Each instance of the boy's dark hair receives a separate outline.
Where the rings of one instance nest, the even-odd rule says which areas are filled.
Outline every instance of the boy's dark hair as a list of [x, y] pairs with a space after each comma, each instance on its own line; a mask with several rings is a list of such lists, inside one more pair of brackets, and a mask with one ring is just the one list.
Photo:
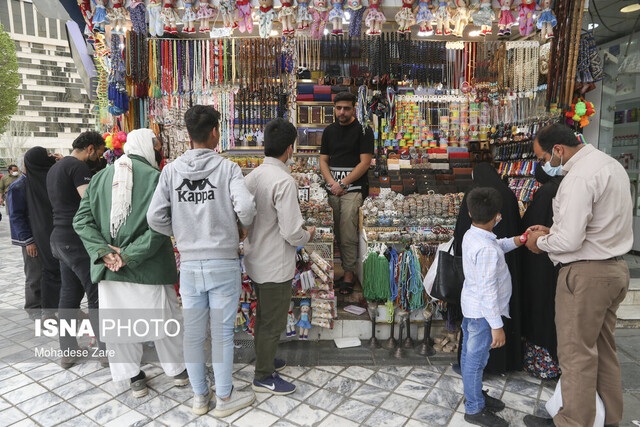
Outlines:
[[105, 145], [105, 142], [101, 134], [95, 131], [87, 131], [82, 133], [73, 141], [72, 145], [72, 149], [83, 150], [92, 145], [96, 150], [100, 147]]
[[334, 105], [338, 102], [343, 101], [351, 102], [354, 107], [356, 103], [356, 99], [355, 95], [350, 92], [346, 91], [343, 92], [339, 92], [335, 97], [333, 101]]
[[473, 223], [480, 224], [487, 224], [499, 213], [502, 206], [502, 196], [496, 189], [489, 187], [479, 187], [472, 190], [467, 197], [467, 204], [469, 213]]
[[195, 142], [200, 143], [204, 143], [208, 140], [209, 135], [214, 128], [218, 128], [219, 124], [220, 113], [211, 106], [199, 105], [195, 105], [185, 112], [185, 122], [189, 136]]
[[288, 148], [290, 146], [294, 143], [297, 137], [297, 132], [295, 126], [288, 121], [282, 118], [275, 118], [266, 124], [264, 131], [264, 150], [265, 156], [272, 157], [279, 157], [283, 155]]
[[8, 166], [7, 171], [11, 171], [14, 168], [18, 168], [18, 166], [14, 164], [12, 164]]
[[553, 124], [543, 128], [537, 133], [536, 138], [541, 148], [546, 152], [551, 153], [554, 145], [563, 145], [571, 147], [577, 146], [581, 144], [574, 132], [570, 127], [562, 124]]

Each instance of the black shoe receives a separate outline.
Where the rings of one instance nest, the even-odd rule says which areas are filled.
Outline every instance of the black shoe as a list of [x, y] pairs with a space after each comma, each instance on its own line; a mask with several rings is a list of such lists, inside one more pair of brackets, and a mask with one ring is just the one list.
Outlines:
[[527, 427], [550, 427], [555, 426], [553, 419], [548, 418], [544, 418], [532, 415], [527, 415], [522, 419]]
[[482, 393], [485, 399], [485, 408], [493, 412], [498, 412], [502, 411], [505, 407], [506, 406], [504, 402], [498, 399], [492, 397], [488, 395], [488, 391], [483, 389]]
[[466, 413], [464, 416], [464, 420], [472, 424], [477, 425], [488, 427], [508, 427], [509, 423], [502, 418], [496, 415], [485, 407], [480, 413], [471, 415]]

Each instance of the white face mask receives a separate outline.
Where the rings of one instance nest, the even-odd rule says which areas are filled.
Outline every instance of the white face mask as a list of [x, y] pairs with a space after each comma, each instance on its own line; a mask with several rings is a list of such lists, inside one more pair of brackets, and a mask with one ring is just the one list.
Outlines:
[[11, 172], [11, 175], [14, 176], [18, 176], [19, 174], [19, 172], [17, 171]]
[[293, 161], [292, 156], [293, 151], [291, 151], [291, 155], [288, 158], [285, 163], [285, 165], [290, 166], [294, 165], [295, 162]]

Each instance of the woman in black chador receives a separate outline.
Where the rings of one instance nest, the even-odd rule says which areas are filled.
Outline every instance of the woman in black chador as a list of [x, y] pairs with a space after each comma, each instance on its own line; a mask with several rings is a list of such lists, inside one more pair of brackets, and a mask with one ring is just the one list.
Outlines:
[[[522, 251], [522, 302], [522, 333], [527, 345], [524, 364], [526, 370], [535, 376], [547, 378], [558, 376], [557, 345], [555, 321], [555, 295], [558, 272], [546, 253], [536, 254], [530, 251]], [[523, 218], [523, 232], [529, 227], [535, 225], [543, 225], [550, 228], [553, 223], [553, 212], [552, 203], [563, 176], [550, 176], [538, 165], [535, 171], [535, 178], [542, 185], [536, 192]]]
[[[485, 369], [486, 372], [501, 374], [509, 371], [522, 369], [521, 314], [520, 303], [521, 253], [524, 251], [520, 248], [505, 254], [505, 259], [509, 269], [512, 280], [512, 293], [509, 310], [511, 319], [503, 318], [506, 343], [502, 348], [491, 349], [488, 363]], [[500, 192], [503, 202], [501, 212], [502, 220], [492, 229], [498, 238], [512, 237], [522, 233], [522, 223], [519, 211], [517, 198], [501, 178], [493, 166], [488, 163], [479, 163], [473, 169], [473, 188], [480, 187], [491, 187]], [[461, 205], [454, 234], [455, 250], [456, 255], [462, 255], [462, 242], [464, 235], [472, 225], [468, 210], [465, 196]], [[459, 347], [458, 362], [460, 358], [462, 338]]]

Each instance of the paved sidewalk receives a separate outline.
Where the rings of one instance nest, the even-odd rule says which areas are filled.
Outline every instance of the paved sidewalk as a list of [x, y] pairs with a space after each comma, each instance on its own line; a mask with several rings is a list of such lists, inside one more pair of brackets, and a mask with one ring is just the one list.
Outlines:
[[[132, 398], [127, 383], [112, 383], [109, 370], [94, 362], [77, 365], [66, 371], [60, 368], [56, 359], [35, 358], [33, 348], [51, 340], [34, 337], [33, 324], [21, 309], [25, 292], [20, 248], [10, 246], [7, 220], [0, 223], [0, 352], [0, 425], [50, 425], [177, 426], [187, 425], [288, 426], [305, 425], [338, 426], [366, 425], [377, 426], [463, 426], [462, 381], [446, 364], [413, 366], [336, 366], [293, 366], [285, 368], [281, 375], [297, 384], [298, 390], [290, 396], [274, 396], [257, 393], [257, 401], [253, 406], [224, 419], [217, 419], [209, 414], [197, 418], [191, 411], [192, 389], [175, 387], [155, 363], [143, 367], [149, 379], [149, 395], [141, 399]], [[505, 401], [508, 408], [501, 413], [514, 426], [521, 426], [524, 414], [545, 414], [544, 403], [552, 393], [555, 386], [553, 381], [542, 382], [523, 373], [514, 373], [504, 377], [491, 376], [485, 382], [490, 394]], [[631, 426], [631, 420], [640, 419], [640, 331], [635, 329], [617, 330], [625, 393], [625, 421], [620, 425]], [[253, 365], [238, 362], [234, 367], [234, 382], [236, 389], [248, 386], [253, 377]]]

